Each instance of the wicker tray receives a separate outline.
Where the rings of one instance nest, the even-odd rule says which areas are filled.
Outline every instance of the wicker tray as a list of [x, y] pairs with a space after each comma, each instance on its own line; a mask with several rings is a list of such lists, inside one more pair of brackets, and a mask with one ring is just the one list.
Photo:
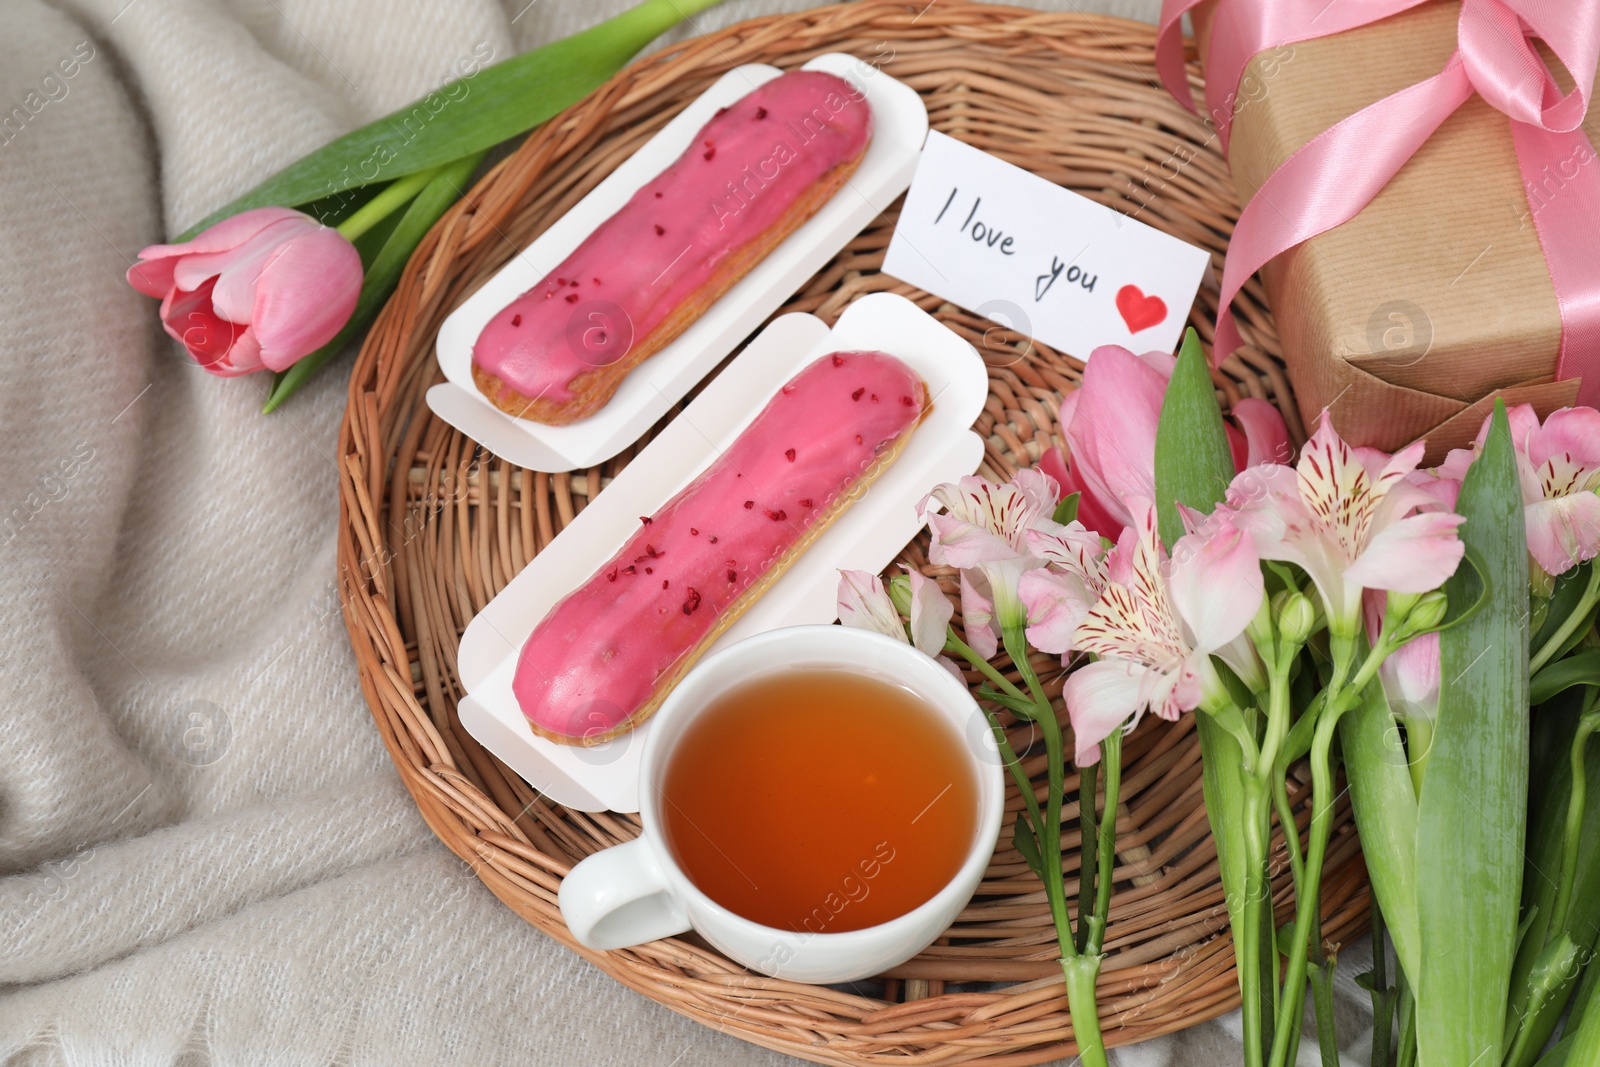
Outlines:
[[[490, 172], [424, 240], [356, 362], [341, 437], [340, 589], [365, 694], [394, 761], [429, 825], [511, 909], [632, 988], [708, 1025], [771, 1048], [830, 1064], [935, 1063], [1036, 1064], [1075, 1052], [1043, 891], [1003, 833], [982, 887], [944, 939], [877, 981], [832, 989], [753, 976], [691, 936], [603, 954], [576, 946], [555, 905], [560, 878], [580, 857], [636, 835], [636, 817], [575, 812], [546, 802], [473, 741], [457, 721], [456, 649], [465, 624], [628, 462], [633, 449], [594, 470], [547, 477], [496, 460], [429, 412], [422, 395], [440, 376], [432, 353], [437, 328], [448, 312], [723, 72], [749, 61], [795, 67], [821, 52], [846, 51], [876, 63], [923, 94], [934, 127], [1212, 251], [1218, 263], [1237, 212], [1232, 183], [1209, 132], [1168, 98], [1152, 75], [1152, 28], [1128, 21], [963, 3], [883, 0], [755, 20], [689, 42], [635, 64], [534, 135]], [[1202, 803], [1198, 744], [1188, 717], [1170, 726], [1149, 718], [1127, 744], [1115, 890], [1099, 991], [1108, 1044], [1124, 1044], [1191, 1025], [1233, 1008], [1238, 998], [1216, 860]], [[903, 293], [977, 345], [990, 366], [990, 397], [977, 429], [987, 440], [984, 476], [1003, 479], [1059, 438], [1056, 401], [1079, 380], [1081, 364], [878, 273], [898, 207], [888, 210], [785, 306], [832, 320], [858, 295], [881, 290]], [[1250, 394], [1274, 401], [1303, 438], [1260, 289], [1252, 282], [1237, 305], [1248, 346], [1225, 363], [1215, 382], [1226, 402]], [[1366, 924], [1365, 876], [1347, 807], [1340, 810], [1326, 874], [1324, 936], [1347, 942]], [[928, 565], [922, 537], [900, 556], [955, 591], [951, 573]], [[1209, 337], [1216, 292], [1204, 292], [1191, 322]], [[1078, 865], [1076, 830], [1068, 830], [1064, 859], [1070, 880]], [[1053, 689], [1061, 683], [1053, 657], [1037, 664]], [[1304, 826], [1309, 789], [1301, 785], [1294, 798]], [[1288, 872], [1276, 880], [1280, 908], [1287, 903]], [[1042, 789], [1043, 757], [1027, 760]]]

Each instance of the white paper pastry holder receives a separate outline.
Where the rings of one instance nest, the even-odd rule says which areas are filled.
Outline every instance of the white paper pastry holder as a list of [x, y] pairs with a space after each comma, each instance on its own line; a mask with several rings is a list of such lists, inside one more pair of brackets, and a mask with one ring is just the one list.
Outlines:
[[555, 473], [591, 467], [617, 454], [645, 432], [803, 284], [909, 186], [928, 127], [926, 109], [916, 91], [853, 56], [833, 52], [811, 59], [802, 69], [827, 71], [846, 79], [862, 91], [873, 112], [874, 133], [858, 169], [828, 201], [667, 346], [629, 373], [611, 400], [594, 416], [560, 428], [506, 415], [485, 400], [471, 376], [471, 350], [483, 328], [497, 312], [541, 280], [632, 196], [676, 159], [715, 112], [782, 73], [777, 67], [754, 63], [730, 70], [451, 314], [439, 329], [435, 352], [448, 382], [430, 388], [425, 397], [434, 413], [499, 456], [527, 469]]
[[590, 578], [638, 526], [640, 516], [654, 513], [726, 448], [784, 383], [813, 360], [834, 351], [878, 348], [902, 359], [927, 382], [934, 405], [898, 458], [707, 651], [782, 626], [834, 621], [838, 568], [881, 571], [920, 529], [914, 506], [934, 485], [973, 473], [981, 462], [984, 443], [970, 429], [987, 397], [987, 369], [972, 346], [903, 297], [883, 293], [867, 295], [848, 307], [832, 330], [813, 315], [789, 314], [776, 319], [469, 623], [458, 652], [458, 669], [467, 694], [459, 704], [459, 720], [478, 741], [552, 801], [581, 810], [637, 811], [639, 762], [650, 720], [615, 740], [589, 748], [559, 745], [532, 734], [511, 689], [520, 647], [555, 603]]

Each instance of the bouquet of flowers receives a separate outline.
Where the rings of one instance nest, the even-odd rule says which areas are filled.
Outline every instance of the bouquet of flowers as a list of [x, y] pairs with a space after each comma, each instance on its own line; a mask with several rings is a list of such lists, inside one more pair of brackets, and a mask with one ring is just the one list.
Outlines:
[[[1346, 444], [1325, 420], [1294, 461], [1282, 422], [1264, 401], [1244, 401], [1224, 420], [1197, 337], [1190, 331], [1179, 358], [1097, 349], [1061, 415], [1071, 463], [1052, 453], [1002, 486], [974, 478], [937, 488], [922, 506], [932, 534], [930, 561], [957, 569], [963, 628], [935, 583], [917, 572], [890, 581], [847, 572], [840, 583], [840, 619], [905, 638], [931, 656], [958, 656], [986, 679], [978, 689], [1024, 801], [1014, 843], [1044, 883], [1057, 927], [1068, 1004], [1086, 1063], [1106, 1062], [1093, 998], [1110, 898], [1121, 738], [1148, 710], [1169, 721], [1196, 712], [1206, 796], [1238, 962], [1246, 1065], [1296, 1063], [1309, 988], [1323, 1063], [1339, 1063], [1331, 1007], [1337, 948], [1321, 939], [1320, 883], [1343, 766], [1374, 890], [1374, 970], [1361, 977], [1375, 1004], [1372, 1064], [1600, 1063], [1600, 1011], [1587, 1011], [1600, 970], [1588, 967], [1600, 928], [1600, 807], [1588, 794], [1589, 737], [1600, 724], [1600, 570], [1600, 412], [1570, 408], [1541, 422], [1529, 408], [1495, 408], [1474, 446], [1423, 470], [1421, 442], [1392, 455]], [[1067, 744], [1029, 651], [1061, 654], [1084, 846], [1074, 929], [1059, 858]], [[1046, 743], [1049, 781], [1041, 801], [1006, 741], [1005, 716], [1037, 725]], [[1275, 820], [1293, 882], [1293, 915], [1280, 927], [1271, 882]], [[1302, 760], [1310, 765], [1310, 822], [1297, 823], [1288, 775]], [[989, 662], [1003, 647], [1022, 684]], [[1104, 814], [1096, 816], [1097, 767], [1104, 765]], [[1400, 970], [1387, 979], [1385, 932]], [[1547, 1051], [1565, 1011], [1565, 1033]]]

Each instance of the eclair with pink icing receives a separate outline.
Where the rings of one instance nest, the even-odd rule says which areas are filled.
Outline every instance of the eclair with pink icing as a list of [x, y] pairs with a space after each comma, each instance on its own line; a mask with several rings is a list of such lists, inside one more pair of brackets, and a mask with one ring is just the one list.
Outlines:
[[483, 395], [506, 413], [557, 426], [585, 418], [604, 406], [628, 372], [666, 345], [830, 198], [857, 167], [871, 138], [872, 114], [866, 98], [846, 80], [821, 71], [794, 71], [770, 80], [720, 112], [699, 131], [687, 152], [640, 190], [539, 283], [499, 312], [483, 329], [474, 347], [472, 374]]
[[841, 352], [822, 357], [786, 383], [742, 433], [699, 476], [651, 516], [641, 516], [639, 528], [596, 573], [554, 607], [523, 645], [513, 682], [515, 696], [535, 733], [562, 744], [591, 746], [622, 734], [650, 715], [701, 654], [897, 456], [930, 407], [925, 383], [900, 360], [881, 352]]

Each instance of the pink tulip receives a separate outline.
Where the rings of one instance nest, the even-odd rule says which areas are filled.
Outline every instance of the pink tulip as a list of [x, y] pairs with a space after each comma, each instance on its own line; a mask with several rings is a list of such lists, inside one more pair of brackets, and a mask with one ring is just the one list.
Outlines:
[[1353, 449], [1337, 435], [1325, 413], [1319, 430], [1305, 446], [1297, 466], [1262, 465], [1240, 472], [1228, 489], [1226, 511], [1250, 535], [1261, 558], [1299, 564], [1312, 579], [1321, 595], [1331, 633], [1349, 638], [1358, 632], [1363, 589], [1422, 594], [1438, 588], [1455, 570], [1465, 552], [1456, 531], [1463, 517], [1439, 510], [1439, 493], [1421, 487], [1416, 469], [1425, 445], [1419, 441], [1391, 457], [1374, 449]]
[[[1154, 460], [1156, 431], [1165, 392], [1175, 364], [1174, 356], [1159, 351], [1137, 355], [1117, 345], [1095, 348], [1086, 364], [1081, 387], [1063, 399], [1059, 417], [1071, 462], [1070, 469], [1056, 449], [1047, 449], [1038, 467], [1057, 481], [1063, 494], [1080, 493], [1078, 518], [1090, 529], [1114, 541], [1134, 519], [1127, 500], [1133, 497], [1154, 499]], [[1236, 470], [1262, 463], [1285, 463], [1293, 453], [1282, 415], [1267, 401], [1247, 397], [1234, 405], [1228, 430]]]
[[[1530, 404], [1512, 406], [1508, 415], [1521, 481], [1525, 513], [1525, 529], [1530, 555], [1544, 572], [1554, 577], [1600, 553], [1600, 450], [1600, 413], [1588, 407], [1562, 409], [1552, 413], [1542, 425]], [[1439, 475], [1459, 480], [1479, 451], [1490, 429], [1487, 418], [1472, 449], [1453, 450], [1438, 470]]]
[[1073, 637], [1075, 648], [1102, 657], [1068, 676], [1063, 692], [1076, 737], [1076, 761], [1081, 767], [1099, 760], [1099, 742], [1126, 723], [1131, 730], [1146, 709], [1169, 721], [1198, 706], [1219, 706], [1229, 698], [1210, 657], [1215, 653], [1247, 681], [1262, 675], [1259, 659], [1243, 633], [1260, 608], [1265, 590], [1259, 560], [1250, 539], [1221, 513], [1202, 531], [1180, 539], [1169, 562], [1156, 532], [1156, 510], [1148, 499], [1130, 501], [1135, 519], [1108, 556], [1107, 585]]
[[263, 369], [280, 371], [331, 341], [353, 313], [364, 277], [360, 257], [353, 245], [340, 233], [289, 207], [262, 207], [227, 218], [182, 244], [146, 246], [126, 280], [142, 294], [162, 299], [160, 314], [166, 333], [182, 343], [200, 367], [221, 376], [235, 376]]

